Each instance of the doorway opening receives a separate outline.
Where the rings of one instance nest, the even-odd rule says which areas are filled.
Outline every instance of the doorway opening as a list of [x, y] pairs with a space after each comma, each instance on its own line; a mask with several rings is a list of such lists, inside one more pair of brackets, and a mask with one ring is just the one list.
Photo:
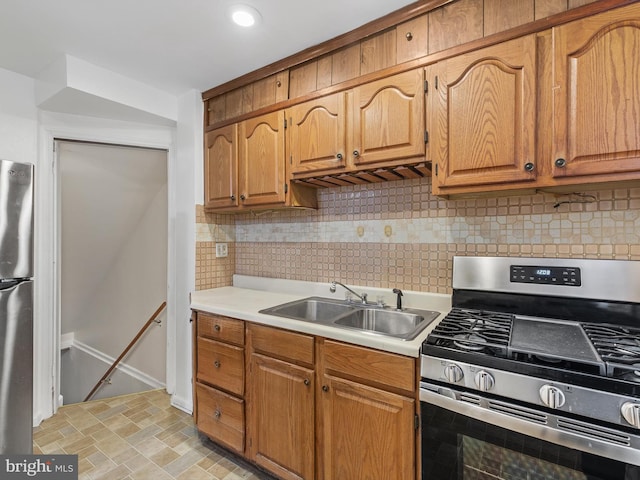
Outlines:
[[[58, 172], [57, 210], [58, 242], [58, 310], [60, 317], [60, 404], [78, 403], [83, 400], [162, 302], [166, 300], [168, 280], [168, 154], [167, 150], [64, 140], [55, 140]], [[117, 368], [102, 384], [91, 398], [98, 399], [165, 387], [167, 347], [166, 310], [142, 335]]]

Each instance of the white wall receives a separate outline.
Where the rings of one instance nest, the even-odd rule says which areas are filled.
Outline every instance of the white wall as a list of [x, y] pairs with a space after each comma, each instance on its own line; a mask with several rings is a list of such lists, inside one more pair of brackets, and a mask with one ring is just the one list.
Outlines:
[[[173, 301], [168, 313], [175, 321], [173, 336], [174, 342], [169, 341], [169, 358], [175, 352], [175, 377], [171, 377], [168, 370], [167, 385], [173, 393], [172, 403], [184, 410], [190, 412], [193, 406], [192, 391], [192, 345], [190, 317], [190, 294], [195, 288], [195, 215], [196, 191], [201, 188], [201, 177], [203, 150], [203, 105], [199, 91], [192, 90], [178, 98], [177, 149], [177, 158], [170, 172], [170, 204], [176, 209], [171, 211], [170, 230], [176, 232], [175, 243], [170, 243], [169, 268], [175, 267], [175, 283], [170, 285], [170, 297]], [[176, 192], [177, 196], [172, 199], [172, 192]]]
[[57, 341], [60, 332], [54, 321], [58, 306], [55, 299], [56, 271], [54, 266], [56, 229], [55, 224], [55, 178], [52, 166], [54, 159], [52, 148], [54, 138], [61, 138], [161, 148], [169, 150], [168, 223], [168, 262], [169, 276], [167, 320], [167, 389], [172, 395], [172, 403], [188, 412], [192, 409], [191, 386], [191, 342], [189, 316], [189, 295], [195, 283], [195, 190], [201, 188], [201, 182], [197, 180], [202, 164], [202, 103], [199, 91], [189, 91], [178, 98], [177, 128], [45, 112], [36, 108], [33, 79], [0, 69], [0, 157], [15, 160], [31, 161], [36, 164], [36, 237], [35, 254], [36, 268], [34, 326], [34, 425], [54, 414], [59, 390]]
[[[117, 358], [153, 312], [167, 297], [167, 155], [166, 151], [65, 142], [60, 142], [57, 147], [61, 190], [62, 241], [61, 250], [61, 334], [74, 333], [76, 339], [106, 355]], [[166, 329], [154, 324], [146, 332], [137, 345], [122, 361], [164, 385], [166, 376]], [[166, 312], [159, 317], [166, 323]]]

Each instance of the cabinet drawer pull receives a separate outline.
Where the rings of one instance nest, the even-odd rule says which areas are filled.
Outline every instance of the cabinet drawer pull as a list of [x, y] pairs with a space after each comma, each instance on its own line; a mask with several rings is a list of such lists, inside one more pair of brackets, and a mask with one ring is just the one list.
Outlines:
[[310, 380], [308, 379], [304, 379], [303, 383], [304, 383], [305, 386], [309, 386], [310, 384]]
[[534, 170], [535, 166], [532, 162], [529, 162], [524, 165], [524, 167], [525, 171], [530, 172], [531, 172]]
[[221, 412], [220, 410], [216, 410], [214, 413], [214, 417], [217, 419], [219, 419], [221, 416]]
[[324, 392], [328, 392], [329, 390], [329, 386], [325, 385], [324, 386], [323, 384], [322, 389]]
[[214, 363], [214, 365], [216, 368], [220, 368], [221, 364], [220, 361], [216, 360]]
[[559, 158], [555, 160], [555, 166], [559, 168], [564, 168], [566, 165], [566, 160], [563, 158]]
[[215, 331], [219, 332], [221, 329], [220, 325], [216, 324], [214, 327]]

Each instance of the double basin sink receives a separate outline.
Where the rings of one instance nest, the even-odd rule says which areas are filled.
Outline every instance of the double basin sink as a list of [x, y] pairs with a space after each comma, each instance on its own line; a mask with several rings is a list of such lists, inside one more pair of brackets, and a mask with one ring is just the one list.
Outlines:
[[355, 303], [320, 297], [310, 297], [304, 299], [291, 302], [261, 310], [260, 313], [348, 329], [354, 329], [369, 333], [394, 337], [403, 340], [410, 340], [414, 338], [428, 325], [439, 316], [440, 312], [434, 311], [410, 309], [404, 309], [400, 311], [376, 305]]

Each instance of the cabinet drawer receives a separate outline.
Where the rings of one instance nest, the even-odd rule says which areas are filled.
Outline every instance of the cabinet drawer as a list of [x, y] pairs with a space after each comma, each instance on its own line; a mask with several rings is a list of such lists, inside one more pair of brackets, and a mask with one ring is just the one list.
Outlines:
[[197, 358], [197, 380], [211, 384], [227, 391], [242, 396], [244, 391], [244, 349], [242, 348], [199, 337], [197, 340], [198, 353]]
[[296, 363], [310, 365], [314, 365], [314, 337], [299, 333], [253, 324], [249, 324], [249, 334], [251, 338], [251, 345], [252, 351], [262, 353], [277, 358], [282, 359]]
[[393, 387], [409, 392], [416, 392], [416, 359], [396, 354], [325, 340], [323, 346], [324, 370], [329, 373], [343, 374], [349, 377], [360, 379], [368, 383]]
[[231, 343], [238, 345], [244, 345], [244, 321], [227, 317], [199, 312], [198, 315], [198, 335], [201, 336]]
[[197, 403], [197, 416], [196, 420], [197, 428], [212, 439], [224, 444], [239, 452], [244, 452], [245, 419], [244, 408], [244, 401], [222, 392], [198, 383], [196, 387]]

